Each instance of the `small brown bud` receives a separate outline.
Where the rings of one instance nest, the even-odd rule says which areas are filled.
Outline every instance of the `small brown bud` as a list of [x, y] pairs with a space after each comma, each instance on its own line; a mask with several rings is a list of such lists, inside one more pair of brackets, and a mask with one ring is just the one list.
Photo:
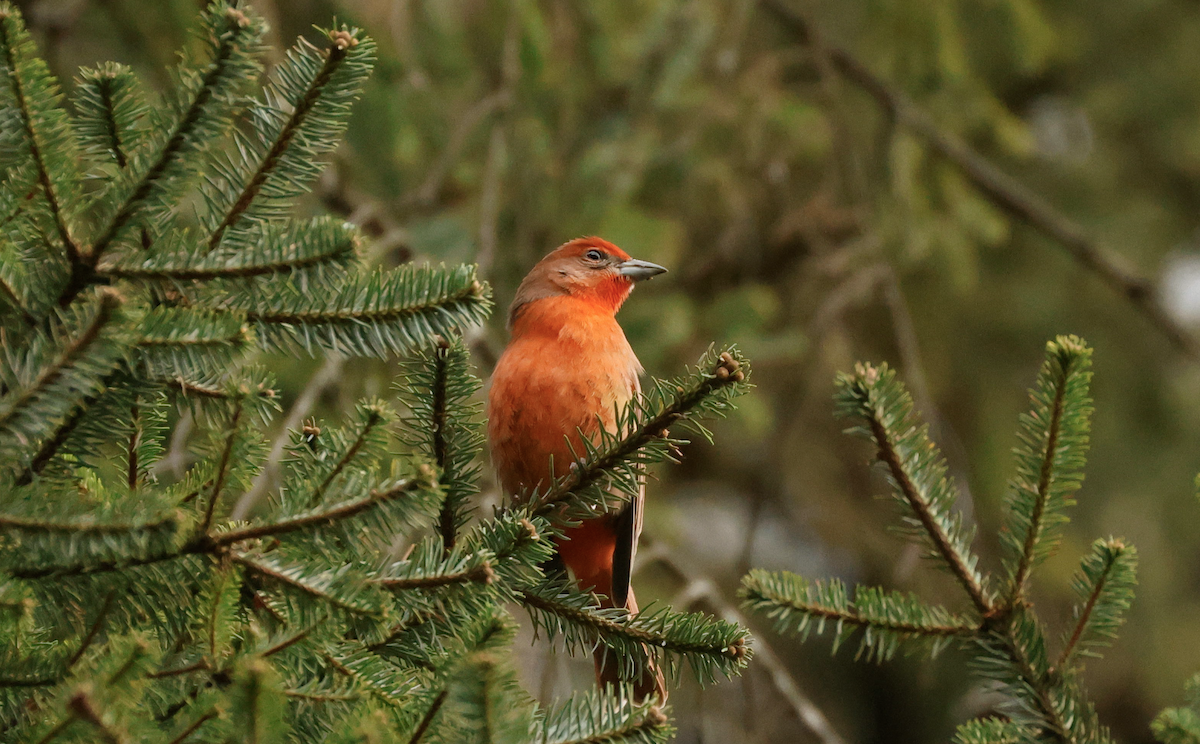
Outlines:
[[645, 721], [651, 725], [656, 726], [663, 726], [668, 722], [668, 718], [659, 706], [656, 705], [648, 709], [646, 714]]
[[494, 583], [496, 579], [496, 572], [489, 563], [485, 562], [472, 572], [472, 580], [482, 583], [486, 585], [490, 585]]
[[717, 380], [722, 382], [728, 380], [730, 376], [730, 372], [727, 368], [723, 366], [719, 366], [714, 370], [714, 374]]
[[534, 524], [528, 519], [521, 519], [520, 523], [526, 530], [530, 539], [536, 541], [540, 539], [540, 536]]
[[358, 45], [358, 39], [350, 33], [344, 30], [335, 30], [330, 32], [329, 37], [334, 46], [338, 49], [344, 51], [348, 49], [353, 48]]
[[226, 18], [236, 23], [239, 28], [246, 28], [250, 23], [249, 19], [244, 12], [236, 8], [226, 8], [225, 14]]
[[745, 377], [744, 372], [739, 369], [734, 371], [733, 377], [736, 382], [740, 382], [744, 381]]

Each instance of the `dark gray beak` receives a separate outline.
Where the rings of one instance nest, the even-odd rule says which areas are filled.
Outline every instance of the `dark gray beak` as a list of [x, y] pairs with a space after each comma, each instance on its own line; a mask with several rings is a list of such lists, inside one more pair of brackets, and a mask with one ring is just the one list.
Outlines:
[[618, 273], [635, 281], [640, 281], [645, 280], [666, 272], [667, 269], [659, 265], [645, 261], [635, 259], [631, 259], [617, 264]]

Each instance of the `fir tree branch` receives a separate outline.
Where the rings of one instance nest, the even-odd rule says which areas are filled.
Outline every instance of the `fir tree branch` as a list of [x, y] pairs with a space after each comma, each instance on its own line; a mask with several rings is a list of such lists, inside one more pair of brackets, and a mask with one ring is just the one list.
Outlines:
[[135, 401], [130, 410], [131, 421], [132, 425], [127, 447], [127, 476], [126, 481], [130, 491], [136, 491], [139, 480], [138, 447], [142, 434], [139, 419], [139, 411], [135, 397]]
[[1092, 648], [1106, 645], [1114, 639], [1133, 598], [1133, 587], [1136, 583], [1137, 551], [1119, 539], [1095, 540], [1090, 553], [1083, 560], [1080, 570], [1072, 581], [1073, 589], [1082, 602], [1076, 609], [1077, 620], [1052, 670], [1063, 670], [1079, 655], [1099, 655]]
[[10, 284], [0, 276], [0, 292], [4, 297], [7, 304], [16, 309], [25, 324], [31, 328], [37, 326], [37, 321], [34, 317], [24, 305]]
[[100, 396], [94, 395], [85, 398], [54, 432], [51, 436], [45, 439], [42, 445], [26, 467], [20, 472], [15, 480], [16, 485], [21, 486], [30, 484], [35, 476], [40, 474], [82, 421], [90, 408]]
[[[182, 114], [162, 149], [108, 223], [107, 227], [82, 260], [93, 269], [121, 230], [146, 202], [176, 159], [184, 153], [213, 100], [229, 82], [228, 77], [237, 65], [237, 61], [262, 33], [262, 24], [251, 19], [240, 10], [231, 7], [226, 9], [222, 21], [225, 26], [218, 42], [214, 57], [188, 107]], [[72, 297], [64, 296], [59, 303], [65, 305]]]
[[95, 620], [82, 640], [78, 649], [66, 662], [65, 669], [68, 673], [73, 666], [80, 660], [98, 635], [112, 607], [116, 594], [110, 591], [106, 596]]
[[1036, 491], [1037, 495], [1016, 574], [1014, 578], [1010, 603], [1018, 602], [1024, 591], [1025, 584], [1032, 566], [1034, 549], [1040, 535], [1042, 518], [1045, 510], [1053, 469], [1054, 456], [1059, 437], [1065, 387], [1066, 369], [1057, 381], [1047, 436], [1046, 452], [1040, 470]]
[[[446, 428], [447, 422], [447, 358], [450, 347], [444, 339], [439, 338], [433, 352], [433, 383], [430, 393], [431, 420], [430, 425], [434, 463], [441, 472], [445, 472], [449, 466], [447, 454]], [[454, 548], [456, 542], [458, 521], [455, 506], [448, 491], [440, 511], [438, 521], [438, 528], [442, 538], [444, 550], [447, 554]]]
[[268, 565], [246, 554], [231, 556], [233, 560], [255, 574], [320, 600], [331, 606], [355, 615], [366, 616], [377, 616], [383, 614], [378, 608], [355, 604], [339, 594], [344, 588], [333, 589], [329, 586], [321, 584], [298, 575], [293, 571], [287, 571], [289, 567]]
[[293, 351], [298, 347], [312, 354], [318, 347], [345, 355], [384, 357], [428, 345], [435, 336], [452, 334], [465, 325], [481, 322], [490, 309], [490, 289], [476, 280], [474, 266], [443, 267], [405, 265], [389, 271], [371, 271], [341, 282], [335, 292], [312, 295], [284, 283], [268, 286], [263, 294], [231, 296], [221, 304], [227, 308], [243, 311], [265, 346]]
[[205, 723], [218, 717], [219, 713], [215, 710], [210, 710], [196, 719], [196, 720], [182, 731], [178, 736], [171, 740], [170, 744], [181, 744], [186, 740]]
[[601, 694], [599, 690], [575, 696], [549, 710], [540, 726], [538, 744], [619, 744], [623, 742], [636, 742], [640, 744], [666, 744], [674, 732], [659, 700], [654, 697], [638, 702], [629, 687], [619, 686], [614, 694]]
[[244, 409], [243, 405], [236, 405], [227, 429], [228, 433], [217, 468], [210, 497], [206, 505], [202, 521], [197, 530], [197, 534], [203, 534], [207, 533], [214, 517], [216, 506], [219, 500], [230, 466], [230, 460], [236, 438], [239, 433], [238, 426]]
[[516, 590], [517, 599], [529, 610], [536, 626], [541, 628], [551, 637], [561, 634], [568, 648], [586, 648], [599, 642], [613, 651], [629, 676], [640, 672], [650, 663], [652, 654], [662, 654], [668, 671], [674, 670], [673, 657], [680, 656], [687, 660], [698, 677], [705, 681], [715, 680], [717, 671], [727, 675], [747, 662], [749, 654], [747, 643], [748, 633], [740, 626], [696, 613], [676, 613], [663, 609], [647, 609], [632, 617], [625, 611], [599, 607], [594, 596], [575, 592], [562, 583], [552, 580], [539, 587]]
[[448, 694], [447, 690], [444, 689], [439, 692], [422, 718], [412, 737], [409, 740], [408, 744], [419, 744], [431, 725], [434, 718], [440, 710], [444, 703]]
[[68, 703], [68, 709], [74, 718], [85, 721], [98, 731], [102, 739], [109, 744], [121, 744], [126, 740], [106, 722], [103, 715], [96, 707], [90, 696], [85, 692], [81, 691], [73, 696]]
[[374, 431], [384, 420], [383, 412], [376, 408], [369, 408], [366, 412], [366, 417], [359, 432], [353, 441], [326, 476], [307, 499], [309, 507], [314, 506], [320, 503], [330, 485], [352, 460], [356, 457], [363, 446]]
[[309, 637], [318, 626], [312, 625], [278, 642], [258, 653], [260, 657], [267, 658], [275, 654], [279, 653]]
[[448, 556], [457, 544], [459, 532], [467, 518], [470, 496], [478, 492], [477, 482], [480, 470], [476, 457], [483, 440], [479, 419], [480, 405], [474, 400], [482, 382], [472, 373], [469, 350], [460, 334], [447, 337], [438, 336], [430, 350], [420, 350], [401, 367], [402, 384], [397, 386], [397, 394], [408, 410], [401, 433], [402, 441], [433, 461], [440, 473], [439, 480], [445, 495], [435, 524], [443, 546], [443, 554]]
[[155, 254], [125, 256], [112, 263], [100, 267], [97, 273], [104, 278], [164, 283], [207, 282], [218, 280], [240, 280], [286, 275], [326, 266], [344, 265], [354, 259], [359, 243], [353, 230], [333, 221], [319, 219], [308, 222], [287, 222], [280, 225], [265, 225], [261, 231], [255, 233], [255, 249], [234, 256], [198, 254], [190, 241], [161, 250]]
[[91, 348], [101, 339], [101, 334], [114, 319], [123, 299], [117, 292], [106, 288], [99, 293], [95, 311], [86, 327], [66, 344], [56, 358], [45, 366], [31, 384], [21, 389], [11, 401], [3, 401], [5, 405], [0, 413], [0, 428], [6, 427], [19, 415], [26, 413], [30, 403], [46, 393], [47, 389], [62, 377], [67, 369], [86, 356]]
[[112, 77], [103, 77], [97, 81], [100, 94], [104, 121], [110, 141], [108, 145], [116, 160], [118, 167], [123, 168], [127, 165], [127, 160], [120, 137], [120, 133], [113, 110], [114, 106], [112, 85], [114, 81]]
[[958, 517], [952, 513], [954, 493], [945, 473], [945, 465], [913, 410], [912, 399], [886, 364], [877, 367], [858, 363], [852, 375], [840, 374], [837, 380], [838, 392], [836, 398], [840, 416], [860, 419], [866, 426], [855, 431], [870, 439], [876, 445], [876, 457], [886, 468], [897, 496], [933, 550], [966, 591], [979, 614], [987, 618], [994, 610], [992, 600], [976, 567], [977, 561], [970, 551], [970, 534], [964, 531]]
[[26, 99], [26, 89], [27, 81], [23, 79], [22, 66], [17, 58], [19, 38], [27, 33], [17, 13], [9, 7], [0, 7], [0, 46], [3, 50], [11, 93], [15, 101], [26, 141], [36, 169], [37, 176], [68, 258], [73, 264], [79, 262], [80, 256], [79, 248], [70, 233], [51, 172], [43, 153], [32, 111]]
[[954, 615], [939, 607], [926, 606], [914, 596], [870, 587], [856, 587], [852, 602], [844, 584], [837, 580], [810, 582], [792, 573], [755, 570], [744, 578], [739, 595], [747, 606], [773, 619], [779, 631], [797, 633], [804, 639], [812, 632], [823, 634], [827, 623], [833, 624], [834, 652], [855, 629], [864, 630], [858, 653], [879, 660], [889, 659], [904, 643], [923, 643], [934, 656], [951, 640], [973, 638], [983, 629], [979, 620]]
[[1061, 540], [1061, 525], [1068, 520], [1062, 511], [1074, 503], [1073, 494], [1081, 486], [1088, 445], [1088, 433], [1091, 408], [1088, 390], [1090, 383], [1090, 350], [1082, 340], [1072, 336], [1060, 336], [1046, 345], [1046, 357], [1030, 395], [1033, 406], [1029, 413], [1022, 415], [1019, 429], [1020, 445], [1016, 448], [1017, 473], [1010, 486], [1001, 541], [1008, 554], [1005, 563], [1012, 579], [1007, 604], [1012, 606], [1022, 601], [1030, 573], [1036, 564], [1055, 551]]
[[[592, 444], [585, 438], [586, 456], [577, 460], [569, 474], [559, 479], [542, 494], [533, 494], [529, 503], [531, 514], [548, 517], [586, 492], [602, 501], [607, 509], [619, 508], [635, 492], [641, 465], [646, 462], [669, 457], [675, 441], [667, 440], [669, 427], [702, 413], [722, 413], [730, 398], [746, 390], [744, 363], [735, 357], [736, 350], [731, 349], [718, 355], [711, 353], [702, 359], [700, 371], [689, 379], [672, 384], [656, 383], [649, 395], [630, 404], [616, 425], [619, 437], [602, 432], [600, 444]], [[624, 495], [612, 492], [607, 486], [613, 480]], [[596, 511], [588, 508], [581, 517], [596, 517]]]
[[905, 470], [888, 432], [876, 417], [868, 421], [872, 433], [879, 446], [878, 458], [885, 464], [898, 485], [901, 492], [908, 501], [921, 524], [950, 568], [952, 572], [967, 591], [975, 607], [982, 615], [987, 616], [992, 610], [992, 605], [976, 575], [968, 566], [968, 560], [958, 552], [947, 534], [935, 520], [932, 511]]
[[342, 32], [330, 32], [331, 45], [326, 51], [326, 59], [318, 74], [314, 77], [303, 97], [294, 104], [291, 116], [243, 189], [207, 241], [207, 248], [210, 252], [216, 248], [227, 229], [236, 224], [258, 195], [268, 177], [272, 173], [300, 130], [302, 122], [306, 119], [320, 98], [326, 86], [347, 56], [348, 51], [359, 43], [353, 34]]
[[402, 578], [375, 578], [374, 583], [394, 591], [400, 591], [416, 589], [432, 589], [455, 584], [478, 583], [487, 585], [493, 583], [496, 578], [496, 574], [489, 561], [484, 561], [476, 566], [462, 571], [431, 575]]
[[147, 674], [147, 677], [154, 679], [165, 678], [180, 676], [203, 671], [211, 671], [212, 667], [210, 663], [207, 659], [201, 659], [193, 663], [185, 666], [152, 672]]
[[242, 528], [212, 535], [211, 540], [215, 546], [224, 547], [248, 540], [271, 536], [277, 536], [332, 523], [347, 519], [385, 503], [420, 490], [426, 485], [417, 480], [406, 480], [391, 488], [384, 490], [373, 490], [364, 498], [333, 505], [329, 508], [300, 515], [276, 522]]

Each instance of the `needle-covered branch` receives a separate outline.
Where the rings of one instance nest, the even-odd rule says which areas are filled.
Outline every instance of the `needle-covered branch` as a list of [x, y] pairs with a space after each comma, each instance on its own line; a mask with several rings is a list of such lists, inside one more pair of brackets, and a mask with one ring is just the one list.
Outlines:
[[474, 399], [482, 384], [471, 370], [469, 350], [460, 336], [439, 339], [429, 351], [420, 351], [403, 367], [403, 384], [396, 388], [400, 398], [408, 409], [401, 435], [405, 443], [423, 454], [437, 467], [445, 496], [438, 519], [438, 529], [447, 552], [455, 548], [458, 533], [469, 517], [468, 499], [478, 491], [477, 483], [481, 468], [476, 456], [483, 442], [482, 426], [479, 420], [481, 407]]
[[97, 293], [96, 300], [65, 310], [50, 332], [39, 330], [21, 347], [4, 347], [4, 366], [0, 371], [0, 382], [6, 393], [0, 399], [0, 457], [11, 463], [27, 464], [38, 451], [38, 446], [53, 434], [84, 400], [100, 392], [106, 378], [125, 359], [134, 338], [121, 310], [123, 298], [114, 291], [106, 289]]
[[1186, 689], [1187, 706], [1166, 709], [1155, 718], [1151, 725], [1151, 729], [1156, 739], [1163, 744], [1200, 744], [1200, 674], [1196, 674], [1188, 683]]
[[238, 145], [216, 169], [223, 188], [207, 196], [214, 225], [208, 226], [205, 252], [214, 251], [227, 235], [232, 248], [243, 250], [253, 245], [246, 234], [228, 234], [244, 222], [286, 217], [291, 200], [305, 193], [321, 171], [321, 156], [331, 150], [341, 138], [352, 104], [357, 98], [374, 62], [374, 42], [355, 29], [326, 30], [327, 48], [319, 49], [302, 38], [288, 53], [286, 61], [274, 70], [262, 97], [251, 110], [252, 134], [235, 133]]
[[856, 656], [877, 661], [891, 660], [900, 649], [908, 652], [919, 650], [933, 657], [953, 641], [970, 639], [980, 631], [981, 620], [954, 615], [941, 607], [926, 605], [915, 596], [868, 587], [856, 587], [852, 600], [844, 583], [836, 579], [812, 582], [787, 572], [770, 572], [755, 570], [744, 578], [739, 595], [749, 608], [771, 619], [779, 632], [797, 634], [804, 641], [813, 633], [823, 635], [828, 627], [832, 632], [834, 652], [856, 632], [862, 631]]
[[1073, 495], [1082, 483], [1088, 445], [1089, 420], [1092, 410], [1089, 389], [1091, 378], [1091, 349], [1075, 336], [1061, 336], [1047, 344], [1046, 357], [1030, 395], [1033, 406], [1030, 412], [1021, 416], [1019, 433], [1020, 443], [1016, 450], [1016, 476], [1011, 483], [1007, 502], [1005, 526], [1001, 533], [1011, 585], [1010, 602], [1021, 601], [1031, 569], [1056, 550], [1061, 540], [1061, 527], [1068, 519], [1062, 511], [1074, 504]]
[[37, 57], [33, 42], [20, 15], [9, 2], [0, 3], [0, 77], [6, 90], [0, 98], [0, 120], [19, 122], [22, 144], [20, 157], [30, 165], [40, 187], [37, 193], [47, 213], [50, 231], [55, 235], [58, 249], [72, 262], [78, 259], [80, 250], [71, 228], [72, 215], [78, 209], [82, 183], [78, 166], [78, 152], [67, 114], [62, 105], [62, 96], [57, 82], [51, 75], [45, 62]]
[[1095, 541], [1088, 555], [1083, 559], [1080, 570], [1071, 582], [1079, 602], [1075, 608], [1075, 626], [1065, 637], [1062, 651], [1055, 667], [1061, 669], [1068, 667], [1080, 656], [1100, 656], [1096, 649], [1106, 647], [1114, 641], [1125, 614], [1132, 602], [1137, 570], [1137, 550], [1120, 540], [1109, 538]]
[[94, 69], [82, 69], [73, 96], [73, 102], [76, 113], [75, 129], [84, 150], [103, 162], [110, 162], [118, 168], [126, 168], [132, 154], [143, 149], [150, 133], [146, 125], [150, 110], [139, 80], [127, 66], [109, 62]]
[[657, 666], [676, 679], [685, 660], [695, 677], [703, 683], [713, 682], [721, 676], [731, 677], [747, 663], [749, 655], [749, 632], [740, 626], [699, 613], [677, 613], [665, 608], [648, 607], [632, 617], [625, 609], [600, 607], [595, 595], [581, 593], [562, 581], [551, 579], [535, 587], [519, 590], [519, 599], [529, 612], [535, 626], [550, 639], [557, 639], [570, 652], [580, 652], [601, 644], [611, 651], [621, 666], [623, 678], [632, 679], [645, 672], [651, 662], [657, 660]]
[[[144, 153], [135, 155], [113, 187], [116, 197], [105, 200], [104, 205], [111, 205], [98, 235], [84, 261], [93, 268], [113, 244], [139, 231], [128, 230], [132, 222], [150, 223], [169, 209], [195, 180], [205, 150], [214, 138], [224, 135], [231, 123], [240, 99], [261, 69], [258, 55], [266, 24], [254, 13], [222, 3], [213, 3], [203, 14], [199, 46], [173, 73], [174, 86], [163, 107], [153, 109], [154, 119], [149, 142]], [[69, 287], [61, 301], [70, 301], [74, 287]]]
[[[594, 691], [574, 696], [547, 711], [541, 725], [539, 744], [664, 744], [673, 738], [675, 731], [658, 700], [651, 697], [638, 702], [628, 688], [620, 687], [614, 693], [604, 694]], [[597, 710], [604, 711], [600, 716], [595, 715]]]
[[914, 411], [912, 399], [888, 365], [875, 366], [858, 364], [853, 374], [838, 374], [835, 399], [838, 415], [862, 422], [849, 431], [875, 443], [877, 460], [884, 468], [904, 517], [904, 532], [924, 541], [930, 549], [930, 557], [951, 572], [966, 591], [978, 613], [985, 616], [992, 611], [992, 597], [977, 566], [979, 560], [970, 548], [974, 530], [963, 526], [961, 514], [955, 510], [956, 491], [948, 478], [946, 464], [928, 435], [928, 427], [920, 422]]
[[584, 452], [579, 453], [568, 475], [556, 480], [549, 488], [528, 498], [527, 506], [533, 514], [568, 521], [593, 518], [600, 514], [617, 511], [638, 493], [646, 465], [675, 458], [678, 447], [687, 441], [670, 437], [669, 428], [675, 426], [690, 429], [711, 441], [711, 435], [700, 422], [707, 417], [724, 417], [733, 407], [733, 399], [750, 389], [748, 364], [734, 346], [722, 351], [711, 350], [702, 357], [691, 374], [670, 381], [652, 380], [648, 390], [619, 412], [613, 432], [601, 429], [596, 442], [583, 436]]
[[490, 290], [476, 279], [474, 266], [450, 267], [404, 266], [389, 272], [377, 271], [349, 279], [334, 293], [306, 294], [290, 283], [267, 289], [261, 298], [253, 299], [236, 296], [229, 299], [227, 306], [244, 312], [268, 347], [281, 350], [302, 349], [310, 354], [320, 349], [352, 356], [384, 356], [401, 353], [426, 345], [436, 336], [447, 336], [462, 328], [481, 322], [490, 310]]

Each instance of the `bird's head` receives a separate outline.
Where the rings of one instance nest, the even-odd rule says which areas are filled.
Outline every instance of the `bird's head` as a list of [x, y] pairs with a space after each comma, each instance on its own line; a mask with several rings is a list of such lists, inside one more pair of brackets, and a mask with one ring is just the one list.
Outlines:
[[521, 313], [540, 300], [553, 297], [569, 296], [580, 300], [598, 311], [615, 314], [632, 290], [634, 283], [668, 271], [664, 267], [632, 258], [616, 245], [596, 237], [584, 237], [567, 242], [550, 253], [534, 266], [519, 287], [509, 312], [509, 326], [513, 325]]

